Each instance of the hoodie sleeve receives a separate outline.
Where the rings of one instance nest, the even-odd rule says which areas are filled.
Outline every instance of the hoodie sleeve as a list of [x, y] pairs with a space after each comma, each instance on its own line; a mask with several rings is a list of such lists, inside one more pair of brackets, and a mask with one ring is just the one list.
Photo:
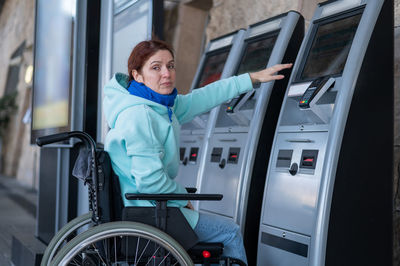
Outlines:
[[183, 124], [190, 121], [196, 116], [208, 111], [217, 106], [243, 93], [250, 91], [253, 87], [249, 74], [248, 73], [217, 81], [210, 84], [202, 88], [197, 89], [186, 95], [178, 95], [175, 103], [174, 112], [180, 124]]
[[[131, 167], [130, 174], [135, 180], [136, 186], [139, 193], [186, 193], [185, 188], [170, 178], [164, 167], [162, 159], [165, 151], [163, 145], [164, 141], [158, 132], [159, 122], [152, 119], [147, 106], [141, 106], [141, 108], [130, 108], [121, 113], [118, 123], [125, 123], [119, 127], [124, 129], [123, 136], [125, 136], [125, 144], [127, 152], [131, 162]], [[169, 201], [168, 205], [181, 207], [187, 205], [187, 201]]]

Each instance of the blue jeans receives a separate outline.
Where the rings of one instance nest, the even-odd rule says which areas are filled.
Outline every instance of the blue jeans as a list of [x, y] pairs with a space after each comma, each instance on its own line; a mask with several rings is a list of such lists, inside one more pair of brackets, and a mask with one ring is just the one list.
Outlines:
[[242, 237], [239, 226], [231, 220], [227, 218], [221, 216], [203, 213], [199, 213], [199, 219], [197, 224], [194, 230], [198, 237], [200, 242], [220, 242], [224, 244], [223, 256], [239, 259], [247, 264], [247, 260], [244, 246]]

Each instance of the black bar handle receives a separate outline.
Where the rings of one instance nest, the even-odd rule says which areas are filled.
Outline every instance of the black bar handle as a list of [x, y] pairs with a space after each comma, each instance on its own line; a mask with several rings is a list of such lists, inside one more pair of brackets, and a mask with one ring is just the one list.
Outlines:
[[67, 132], [50, 135], [39, 137], [36, 139], [36, 143], [39, 147], [44, 145], [53, 143], [69, 139], [70, 138], [74, 137], [78, 138], [84, 142], [87, 147], [87, 148], [91, 150], [94, 157], [94, 153], [96, 148], [96, 144], [95, 142], [90, 135], [85, 132], [81, 131], [69, 131], [71, 132]]
[[166, 194], [145, 194], [129, 193], [125, 193], [125, 198], [129, 200], [154, 200], [158, 201], [173, 200], [207, 200], [218, 201], [222, 199], [224, 195], [220, 194], [180, 194], [176, 193]]
[[36, 139], [36, 143], [38, 146], [42, 146], [44, 145], [53, 143], [69, 139], [70, 137], [70, 132], [64, 132], [66, 133], [61, 133], [50, 135], [39, 137]]

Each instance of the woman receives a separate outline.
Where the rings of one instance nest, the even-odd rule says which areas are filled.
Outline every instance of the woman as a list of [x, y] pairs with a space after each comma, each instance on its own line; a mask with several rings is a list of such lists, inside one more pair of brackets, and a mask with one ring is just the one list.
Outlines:
[[[179, 147], [180, 125], [234, 97], [251, 90], [254, 83], [282, 79], [284, 75], [274, 75], [280, 70], [291, 67], [291, 64], [277, 65], [258, 72], [233, 77], [215, 82], [186, 95], [178, 95], [175, 86], [175, 66], [173, 52], [169, 45], [162, 41], [153, 40], [140, 42], [132, 51], [128, 61], [128, 76], [118, 72], [104, 88], [104, 110], [110, 129], [105, 142], [105, 150], [109, 153], [115, 173], [119, 176], [122, 195], [128, 192], [135, 193], [186, 193], [186, 189], [174, 181], [178, 172], [179, 162]], [[221, 217], [204, 214], [200, 214], [194, 210], [189, 201], [170, 201], [167, 205], [180, 207], [182, 212], [202, 242], [224, 242], [224, 255], [247, 262], [241, 234], [238, 226], [230, 220]], [[124, 199], [125, 206], [153, 206], [150, 201], [131, 201]]]

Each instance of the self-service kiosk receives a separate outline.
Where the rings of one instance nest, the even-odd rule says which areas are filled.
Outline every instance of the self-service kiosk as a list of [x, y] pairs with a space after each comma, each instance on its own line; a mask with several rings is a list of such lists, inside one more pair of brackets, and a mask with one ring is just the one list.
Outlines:
[[340, 0], [319, 3], [296, 60], [283, 103], [276, 131], [267, 174], [260, 225], [257, 265], [392, 265], [392, 189], [393, 93], [393, 1], [375, 0]]
[[[208, 84], [223, 78], [229, 77], [233, 74], [234, 68], [239, 58], [239, 53], [243, 44], [243, 39], [245, 34], [245, 30], [240, 30], [235, 32], [219, 37], [210, 41], [202, 57], [196, 74], [191, 87], [192, 90], [206, 86]], [[180, 165], [178, 175], [175, 180], [186, 187], [197, 187], [199, 166], [204, 152], [204, 141], [207, 131], [209, 119], [215, 111], [211, 111], [194, 118], [191, 122], [184, 124], [181, 129], [180, 142]]]
[[[222, 193], [224, 196], [221, 202], [211, 202], [203, 201], [199, 203], [200, 211], [213, 213], [231, 218], [241, 226], [244, 233], [246, 246], [248, 253], [256, 250], [262, 196], [268, 160], [279, 112], [290, 73], [290, 69], [282, 72], [288, 76], [283, 80], [256, 85], [253, 90], [221, 105], [211, 132], [208, 142], [204, 166], [201, 172], [201, 183], [200, 192], [205, 193]], [[258, 71], [279, 63], [294, 62], [304, 34], [304, 19], [299, 13], [291, 11], [250, 26], [247, 30], [242, 50], [239, 52], [240, 60], [236, 66], [235, 75]], [[255, 262], [255, 255], [248, 254], [249, 262], [253, 257]], [[246, 220], [247, 215], [250, 219]]]

